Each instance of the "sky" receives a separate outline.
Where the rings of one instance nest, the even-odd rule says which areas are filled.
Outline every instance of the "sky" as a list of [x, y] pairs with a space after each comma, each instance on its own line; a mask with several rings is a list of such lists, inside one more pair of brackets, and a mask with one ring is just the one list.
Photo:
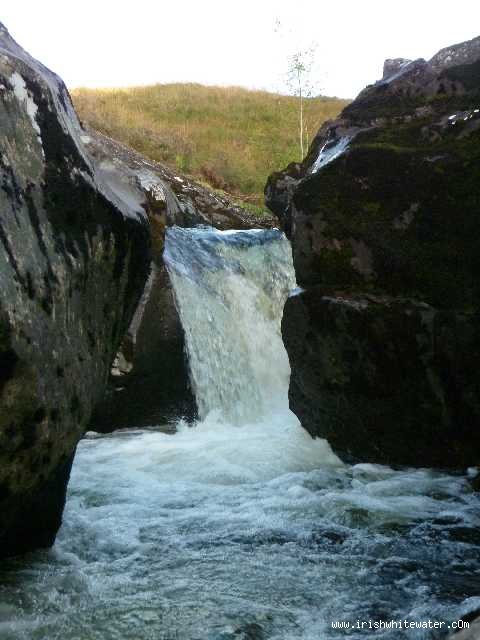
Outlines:
[[0, 11], [0, 19], [23, 47], [62, 77], [69, 88], [127, 86], [171, 82], [197, 82], [205, 84], [234, 85], [284, 92], [288, 92], [287, 77], [290, 55], [314, 46], [315, 58], [311, 78], [315, 93], [352, 98], [365, 86], [381, 77], [384, 59], [391, 57], [429, 58], [441, 48], [480, 35], [480, 0], [361, 0], [243, 0], [237, 1], [223, 0], [17, 0], [4, 4]]

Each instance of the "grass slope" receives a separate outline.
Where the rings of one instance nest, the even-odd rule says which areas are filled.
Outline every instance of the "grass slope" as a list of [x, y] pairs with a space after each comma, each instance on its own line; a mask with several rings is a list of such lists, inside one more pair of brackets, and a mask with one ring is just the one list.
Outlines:
[[[103, 133], [130, 146], [147, 157], [174, 167], [180, 171], [192, 175], [215, 188], [224, 190], [253, 204], [261, 205], [263, 201], [263, 188], [270, 173], [300, 159], [298, 136], [299, 98], [235, 87], [218, 87], [195, 84], [159, 84], [151, 86], [122, 89], [77, 89], [72, 92], [73, 101], [82, 121]], [[307, 100], [305, 104], [305, 117], [310, 137], [314, 135], [324, 120], [335, 117], [346, 104], [345, 100], [321, 97]]]

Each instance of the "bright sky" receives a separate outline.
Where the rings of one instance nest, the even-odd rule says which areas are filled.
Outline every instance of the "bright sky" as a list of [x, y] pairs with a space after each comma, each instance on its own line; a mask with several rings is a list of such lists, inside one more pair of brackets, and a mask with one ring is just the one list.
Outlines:
[[[388, 57], [429, 58], [442, 47], [480, 35], [480, 0], [474, 0], [316, 0], [109, 0], [17, 0], [3, 3], [0, 19], [24, 48], [63, 77], [69, 87], [125, 86], [161, 82], [198, 82], [206, 84], [236, 85], [284, 91], [288, 55], [318, 42], [315, 82], [323, 94], [353, 97], [366, 85], [380, 78], [384, 59]], [[274, 27], [277, 21], [281, 23], [280, 31]]]

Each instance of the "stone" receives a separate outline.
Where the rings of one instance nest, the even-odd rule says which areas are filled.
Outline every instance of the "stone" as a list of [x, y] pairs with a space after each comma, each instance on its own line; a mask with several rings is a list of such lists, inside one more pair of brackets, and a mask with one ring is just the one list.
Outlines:
[[290, 404], [306, 430], [314, 437], [325, 437], [342, 460], [385, 464], [466, 469], [477, 464], [480, 447], [480, 380], [477, 374], [477, 362], [480, 351], [480, 317], [436, 309], [425, 304], [397, 298], [368, 296], [324, 295], [320, 287], [313, 287], [290, 298], [285, 307], [282, 325], [282, 333], [292, 369], [289, 393]]
[[148, 220], [140, 201], [116, 188], [115, 174], [106, 175], [91, 158], [82, 139], [84, 134], [75, 114], [67, 90], [58, 77], [26, 53], [0, 24], [0, 421], [0, 557], [51, 545], [60, 526], [68, 479], [76, 445], [86, 430], [93, 408], [103, 394], [113, 360], [134, 313], [150, 269], [150, 238]]
[[[477, 349], [480, 302], [480, 154], [480, 38], [441, 51], [430, 61], [387, 60], [383, 79], [365, 89], [335, 120], [323, 124], [303, 162], [271, 175], [265, 189], [266, 203], [277, 216], [291, 241], [297, 282], [307, 293], [286, 303], [283, 334], [292, 365], [291, 407], [312, 434], [332, 437], [338, 450], [350, 459], [380, 461], [387, 463], [462, 467], [468, 461], [479, 461], [479, 375], [471, 365], [469, 349]], [[401, 359], [403, 339], [412, 359], [412, 371], [402, 370], [420, 385], [402, 385], [403, 404], [392, 386], [388, 392], [390, 399], [370, 387], [361, 400], [347, 383], [360, 375], [353, 345], [335, 331], [358, 330], [357, 321], [363, 327], [362, 350], [365, 366], [374, 369], [377, 381], [393, 379], [395, 357]], [[432, 369], [413, 345], [417, 335], [430, 342], [440, 340], [441, 364], [431, 380]], [[436, 320], [420, 329], [406, 321], [404, 301], [427, 306]], [[324, 367], [324, 349], [337, 357], [344, 382], [332, 384], [313, 367]], [[443, 352], [442, 341], [432, 328], [442, 318], [448, 328], [448, 358]], [[326, 304], [325, 299], [354, 300], [361, 310], [356, 316], [343, 304]], [[363, 438], [352, 438], [349, 420], [362, 423]], [[385, 347], [375, 337], [379, 317], [385, 332]], [[301, 340], [294, 323], [309, 319]], [[389, 434], [376, 447], [371, 441], [383, 430]], [[402, 433], [416, 435], [408, 452]], [[329, 344], [322, 340], [323, 321], [329, 328]], [[396, 344], [394, 360], [387, 358], [385, 350]], [[368, 402], [382, 408], [374, 420]], [[335, 405], [338, 431], [331, 435]], [[458, 394], [460, 379], [469, 392]], [[413, 429], [414, 405], [417, 409], [416, 434]], [[426, 450], [429, 436], [435, 451]], [[304, 362], [309, 352], [312, 370]], [[377, 299], [374, 308], [368, 296]], [[443, 382], [438, 386], [440, 371]]]
[[471, 64], [480, 61], [480, 36], [471, 40], [459, 44], [444, 48], [431, 58], [430, 64], [436, 73], [452, 67]]
[[383, 75], [382, 79], [386, 80], [390, 78], [395, 74], [401, 71], [404, 67], [412, 62], [411, 60], [403, 58], [398, 58], [394, 59], [389, 59], [385, 60], [383, 70]]

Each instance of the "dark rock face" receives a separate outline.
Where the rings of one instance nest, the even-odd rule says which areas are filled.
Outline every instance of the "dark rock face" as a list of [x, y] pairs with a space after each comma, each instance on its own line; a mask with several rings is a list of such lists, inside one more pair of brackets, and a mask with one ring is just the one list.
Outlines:
[[51, 544], [60, 525], [67, 483], [75, 449], [88, 424], [93, 407], [103, 394], [111, 364], [135, 310], [150, 268], [150, 243], [147, 217], [139, 202], [118, 192], [112, 176], [104, 176], [89, 156], [83, 144], [83, 132], [73, 110], [67, 90], [59, 78], [23, 51], [0, 23], [0, 443], [0, 557]]
[[453, 466], [465, 468], [477, 464], [480, 447], [480, 430], [472, 428], [480, 414], [480, 380], [477, 374], [477, 362], [480, 351], [480, 318], [473, 322], [469, 315], [437, 310], [427, 305], [403, 300], [360, 296], [347, 298], [323, 296], [321, 291], [314, 288], [287, 300], [282, 328], [288, 354], [294, 354], [290, 391], [291, 403], [303, 425], [315, 436], [320, 431], [344, 460], [362, 459], [369, 462], [416, 466], [421, 455], [421, 465], [433, 467]]
[[[478, 348], [480, 286], [480, 38], [441, 51], [430, 61], [387, 60], [383, 79], [363, 91], [336, 120], [323, 125], [303, 163], [271, 176], [266, 188], [267, 205], [278, 215], [291, 239], [298, 283], [312, 290], [306, 303], [304, 294], [287, 303], [284, 330], [292, 366], [291, 406], [312, 434], [330, 437], [338, 450], [356, 458], [401, 464], [462, 466], [469, 460], [478, 462], [480, 451], [477, 433], [480, 425], [479, 376], [468, 359], [469, 349]], [[326, 355], [336, 358], [346, 379], [359, 379], [357, 355], [365, 349], [365, 366], [373, 367], [379, 388], [343, 385], [326, 388], [325, 372], [309, 378], [303, 355], [306, 348], [320, 369]], [[449, 317], [448, 357], [443, 355], [443, 342], [426, 319], [420, 328], [398, 320], [407, 316], [402, 303], [406, 298], [427, 305], [435, 319]], [[412, 370], [403, 374], [418, 381], [418, 385], [402, 386], [403, 404], [391, 388], [389, 402], [380, 381], [394, 380], [402, 351], [401, 342], [412, 356]], [[317, 296], [316, 313], [304, 335], [308, 345], [301, 348], [291, 313], [306, 313], [313, 305], [312, 296]], [[424, 353], [410, 348], [419, 339], [435, 342], [432, 358], [442, 362], [432, 379], [432, 368], [424, 359]], [[422, 443], [412, 456], [406, 449], [402, 434], [412, 431], [413, 406], [417, 406], [416, 441]], [[364, 298], [367, 306], [356, 314], [343, 304], [328, 303], [325, 299]], [[365, 332], [358, 345], [347, 344], [339, 328], [353, 331], [359, 322]], [[359, 410], [365, 413], [356, 420], [363, 423], [363, 439], [354, 438], [349, 425]], [[387, 342], [383, 347], [375, 337], [375, 327], [381, 317]], [[329, 349], [319, 337], [328, 326]], [[386, 351], [394, 342], [396, 355], [386, 359]], [[458, 395], [457, 386], [461, 380], [469, 392]], [[381, 407], [373, 420], [369, 402]], [[332, 431], [333, 410], [337, 398], [335, 435]], [[374, 307], [365, 296], [373, 294], [376, 299]], [[364, 370], [365, 385], [370, 371]], [[420, 384], [419, 376], [431, 384]], [[438, 388], [437, 378], [444, 380]]]
[[172, 423], [181, 417], [191, 421], [196, 415], [196, 402], [190, 386], [188, 363], [186, 358], [183, 329], [176, 309], [174, 295], [166, 268], [155, 259], [150, 277], [132, 323], [113, 364], [106, 395], [95, 409], [89, 428], [95, 431], [107, 433], [120, 428], [143, 427]]
[[92, 418], [90, 429], [105, 432], [124, 427], [142, 427], [167, 423], [182, 417], [192, 419], [196, 413], [195, 399], [190, 387], [188, 366], [184, 349], [184, 334], [176, 309], [173, 291], [163, 261], [165, 231], [168, 226], [176, 225], [186, 227], [204, 224], [223, 230], [274, 226], [277, 220], [268, 216], [261, 218], [248, 214], [239, 206], [159, 164], [152, 162], [125, 146], [92, 130], [88, 130], [87, 148], [101, 170], [107, 174], [114, 172], [119, 191], [127, 191], [137, 200], [141, 201], [148, 214], [152, 235], [152, 251], [153, 269], [136, 313], [113, 366], [106, 398], [98, 405]]

